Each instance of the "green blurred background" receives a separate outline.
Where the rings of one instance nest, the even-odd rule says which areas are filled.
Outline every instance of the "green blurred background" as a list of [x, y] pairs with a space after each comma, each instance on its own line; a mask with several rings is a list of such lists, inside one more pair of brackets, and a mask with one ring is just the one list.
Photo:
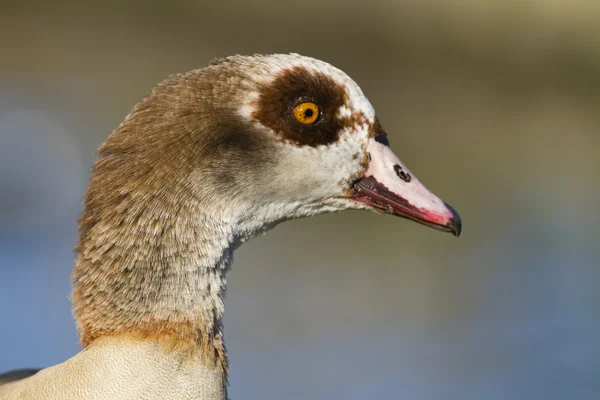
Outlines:
[[0, 1], [0, 371], [21, 367], [44, 367], [61, 362], [79, 351], [68, 298], [78, 213], [95, 150], [138, 100], [167, 75], [200, 67], [215, 57], [237, 54], [295, 52], [320, 58], [344, 70], [361, 85], [389, 133], [393, 149], [427, 186], [460, 211], [465, 226], [460, 240], [400, 219], [356, 211], [288, 222], [237, 251], [226, 302], [225, 329], [232, 367], [230, 395], [233, 399], [360, 399], [371, 398], [448, 399], [597, 399], [600, 393], [600, 205], [600, 3], [594, 0], [450, 1], [300, 1], [214, 2], [177, 0], [74, 3]]

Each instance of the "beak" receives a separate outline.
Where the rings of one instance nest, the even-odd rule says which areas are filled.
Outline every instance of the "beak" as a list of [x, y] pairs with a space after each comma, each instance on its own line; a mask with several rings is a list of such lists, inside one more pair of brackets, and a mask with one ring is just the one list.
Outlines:
[[367, 148], [369, 159], [368, 167], [363, 177], [354, 183], [354, 189], [353, 200], [368, 205], [374, 209], [408, 219], [433, 228], [439, 230], [453, 233], [457, 238], [460, 234], [462, 227], [460, 216], [455, 209], [445, 203], [426, 188], [408, 169], [392, 151], [384, 135], [369, 139]]

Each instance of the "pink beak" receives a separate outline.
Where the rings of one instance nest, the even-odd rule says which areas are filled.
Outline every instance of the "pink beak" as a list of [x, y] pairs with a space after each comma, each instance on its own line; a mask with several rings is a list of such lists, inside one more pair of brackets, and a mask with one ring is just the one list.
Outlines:
[[462, 225], [460, 217], [454, 208], [445, 203], [426, 188], [408, 169], [393, 152], [389, 146], [385, 135], [370, 139], [367, 149], [370, 157], [368, 167], [363, 177], [354, 184], [355, 192], [353, 196], [354, 200], [368, 205], [375, 209], [408, 219], [439, 230], [452, 233], [457, 237], [461, 234]]

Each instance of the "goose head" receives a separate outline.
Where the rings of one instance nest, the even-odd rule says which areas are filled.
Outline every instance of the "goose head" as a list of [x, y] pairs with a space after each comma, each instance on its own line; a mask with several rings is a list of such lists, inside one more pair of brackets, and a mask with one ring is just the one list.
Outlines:
[[148, 217], [156, 223], [174, 216], [200, 220], [206, 229], [226, 231], [240, 243], [284, 220], [349, 209], [361, 209], [396, 215], [459, 236], [462, 223], [456, 211], [428, 190], [391, 150], [387, 136], [373, 108], [358, 85], [345, 73], [325, 62], [296, 54], [276, 55], [235, 56], [215, 61], [207, 67], [170, 77], [152, 90], [151, 94], [138, 104], [102, 146], [86, 196], [86, 206], [81, 222], [83, 233], [99, 222], [112, 227], [123, 225], [122, 212], [133, 214], [124, 220], [138, 222], [139, 217]]
[[102, 147], [87, 198], [91, 202], [108, 197], [137, 196], [146, 202], [163, 198], [164, 208], [178, 209], [183, 205], [198, 204], [197, 215], [231, 226], [234, 235], [246, 239], [284, 220], [349, 209], [364, 209], [400, 216], [455, 235], [460, 235], [461, 223], [457, 212], [428, 190], [391, 150], [387, 136], [372, 106], [356, 83], [345, 73], [325, 62], [295, 54], [277, 55], [234, 56], [216, 61], [205, 68], [173, 76], [157, 86], [148, 97], [138, 104]]

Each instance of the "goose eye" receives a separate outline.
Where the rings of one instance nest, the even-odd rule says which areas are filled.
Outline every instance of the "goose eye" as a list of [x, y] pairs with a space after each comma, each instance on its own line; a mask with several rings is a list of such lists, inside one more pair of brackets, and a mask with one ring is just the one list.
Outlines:
[[319, 107], [315, 103], [309, 102], [304, 102], [297, 105], [294, 109], [294, 117], [300, 122], [304, 124], [309, 125], [315, 123], [319, 117]]

